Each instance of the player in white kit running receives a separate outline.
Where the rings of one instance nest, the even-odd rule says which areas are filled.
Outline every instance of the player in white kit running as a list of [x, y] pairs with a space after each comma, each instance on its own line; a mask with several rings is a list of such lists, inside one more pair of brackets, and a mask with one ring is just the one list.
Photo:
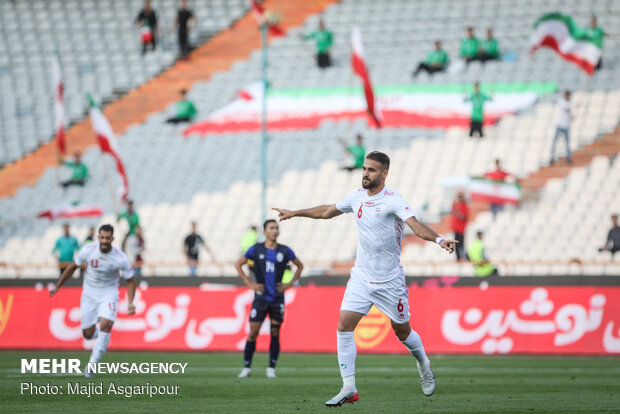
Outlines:
[[[100, 227], [97, 237], [99, 241], [94, 241], [84, 246], [76, 258], [74, 263], [67, 267], [54, 288], [49, 291], [52, 298], [58, 291], [65, 281], [71, 277], [75, 271], [85, 263], [87, 267], [84, 276], [83, 287], [80, 305], [81, 323], [84, 339], [97, 339], [93, 348], [89, 363], [99, 362], [106, 351], [110, 338], [110, 332], [116, 318], [119, 299], [119, 271], [122, 271], [123, 278], [127, 280], [128, 288], [128, 314], [136, 313], [133, 303], [136, 287], [133, 270], [126, 255], [119, 249], [112, 246], [113, 236], [113, 227], [107, 224]], [[84, 373], [86, 377], [93, 377], [92, 371], [86, 369]], [[98, 330], [96, 326], [97, 321], [101, 322]]]
[[338, 203], [293, 211], [275, 208], [281, 221], [295, 217], [305, 217], [317, 219], [329, 219], [344, 213], [354, 213], [358, 229], [359, 242], [354, 266], [342, 301], [337, 332], [338, 359], [344, 387], [336, 396], [326, 402], [326, 406], [340, 406], [345, 403], [352, 403], [359, 400], [355, 382], [355, 370], [356, 348], [354, 338], [354, 330], [363, 316], [367, 315], [373, 304], [390, 318], [393, 329], [398, 338], [416, 359], [423, 392], [428, 397], [435, 391], [435, 379], [419, 335], [410, 328], [408, 294], [403, 268], [400, 263], [401, 242], [405, 223], [423, 240], [435, 242], [450, 253], [454, 252], [456, 241], [441, 238], [431, 229], [416, 219], [410, 207], [400, 194], [386, 187], [385, 183], [389, 167], [389, 157], [383, 153], [375, 151], [368, 154], [363, 165], [362, 187]]

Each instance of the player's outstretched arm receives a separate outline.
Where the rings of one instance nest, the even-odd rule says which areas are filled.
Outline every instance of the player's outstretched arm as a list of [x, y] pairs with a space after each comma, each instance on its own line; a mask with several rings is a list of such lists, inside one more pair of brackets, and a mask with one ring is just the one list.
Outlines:
[[411, 217], [406, 220], [406, 224], [412, 229], [417, 236], [425, 240], [435, 242], [439, 241], [438, 245], [439, 244], [442, 248], [452, 254], [458, 241], [451, 239], [444, 239], [441, 237], [433, 230], [418, 220], [414, 217]]
[[323, 205], [311, 208], [306, 209], [294, 210], [289, 210], [277, 208], [271, 208], [278, 212], [278, 217], [280, 221], [283, 221], [295, 217], [305, 217], [315, 219], [329, 219], [337, 216], [342, 214], [342, 212], [336, 208], [335, 204], [330, 205]]
[[63, 273], [53, 289], [49, 290], [50, 297], [53, 297], [64, 283], [65, 283], [66, 280], [70, 278], [78, 267], [75, 263], [72, 263], [69, 267], [65, 268], [65, 269]]

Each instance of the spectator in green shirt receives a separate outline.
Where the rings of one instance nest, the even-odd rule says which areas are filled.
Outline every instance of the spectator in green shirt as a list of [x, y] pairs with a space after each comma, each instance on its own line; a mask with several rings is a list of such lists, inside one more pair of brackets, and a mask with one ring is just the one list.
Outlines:
[[[589, 38], [602, 50], [603, 46], [603, 40], [606, 34], [602, 28], [598, 26], [597, 17], [593, 15], [590, 21], [590, 26], [583, 30], [584, 34]], [[595, 69], [596, 70], [602, 69], [602, 57], [601, 57]]]
[[78, 151], [74, 155], [74, 162], [67, 161], [63, 160], [58, 154], [58, 161], [60, 165], [66, 166], [72, 169], [72, 175], [70, 179], [61, 183], [62, 187], [66, 188], [72, 185], [84, 186], [85, 182], [89, 175], [88, 168], [81, 161], [81, 155]]
[[346, 166], [342, 168], [351, 171], [362, 168], [365, 160], [366, 150], [363, 144], [363, 139], [360, 133], [356, 137], [356, 143], [353, 145], [347, 145], [345, 141], [341, 139], [341, 143], [347, 152], [353, 156], [353, 164], [350, 166]]
[[316, 57], [318, 66], [323, 69], [324, 68], [331, 66], [331, 59], [329, 51], [333, 43], [333, 37], [332, 32], [325, 29], [324, 21], [320, 20], [319, 23], [319, 29], [304, 37], [304, 39], [315, 39], [316, 43], [317, 51]]
[[196, 116], [197, 112], [196, 108], [193, 102], [186, 98], [187, 90], [184, 89], [180, 90], [181, 99], [177, 102], [176, 106], [176, 115], [168, 119], [167, 122], [177, 124], [177, 123], [186, 122], [192, 121], [195, 116]]
[[498, 41], [494, 38], [492, 29], [487, 29], [487, 38], [480, 42], [480, 46], [478, 55], [478, 59], [483, 63], [489, 60], [499, 60], [500, 56]]
[[474, 85], [474, 92], [465, 100], [472, 102], [472, 113], [471, 118], [470, 131], [469, 136], [473, 137], [474, 132], [478, 132], [480, 138], [484, 137], [483, 136], [482, 126], [483, 124], [483, 108], [485, 100], [490, 102], [491, 98], [480, 91], [480, 86], [478, 81]]
[[132, 200], [128, 200], [127, 205], [127, 210], [118, 215], [117, 221], [121, 222], [121, 219], [126, 219], [129, 229], [122, 242], [122, 245], [125, 245], [127, 238], [131, 235], [136, 235], [136, 227], [140, 224], [139, 217], [137, 213], [134, 209], [134, 204]]
[[424, 62], [421, 62], [413, 74], [414, 77], [417, 77], [419, 73], [423, 70], [431, 75], [436, 72], [440, 72], [444, 71], [447, 67], [449, 62], [449, 58], [447, 53], [442, 49], [442, 45], [440, 41], [435, 41], [435, 46], [433, 51], [429, 52]]
[[57, 240], [53, 249], [51, 253], [57, 255], [59, 264], [60, 274], [61, 276], [66, 267], [73, 263], [74, 253], [80, 249], [80, 247], [76, 238], [70, 235], [70, 229], [69, 224], [64, 224], [63, 229], [65, 234]]
[[474, 29], [471, 27], [467, 27], [467, 38], [461, 40], [460, 51], [460, 55], [465, 61], [468, 64], [473, 60], [477, 59], [478, 55], [479, 47], [479, 43], [478, 39], [474, 35]]

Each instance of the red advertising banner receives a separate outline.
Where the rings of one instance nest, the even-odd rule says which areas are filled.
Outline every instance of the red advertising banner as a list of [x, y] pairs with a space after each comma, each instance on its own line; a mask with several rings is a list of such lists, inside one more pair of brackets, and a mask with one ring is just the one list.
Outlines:
[[[473, 287], [422, 287], [412, 286], [410, 290], [411, 324], [420, 334], [429, 353], [506, 354], [510, 353], [543, 354], [620, 354], [620, 287], [491, 287], [484, 289]], [[243, 349], [248, 330], [248, 319], [254, 293], [244, 288], [204, 287], [153, 287], [138, 290], [135, 300], [137, 310], [135, 315], [127, 315], [126, 290], [121, 288], [119, 311], [113, 330], [110, 350], [220, 350], [233, 351]], [[82, 339], [80, 321], [80, 288], [65, 287], [52, 299], [46, 289], [2, 287], [0, 291], [0, 349], [89, 349], [93, 342]], [[287, 290], [285, 320], [281, 335], [282, 350], [292, 352], [335, 352], [338, 315], [344, 287], [308, 287]], [[392, 332], [389, 319], [374, 307], [356, 329], [355, 338], [359, 352], [390, 353], [405, 353], [405, 349]], [[265, 322], [258, 340], [258, 350], [267, 350], [269, 345], [269, 323]]]

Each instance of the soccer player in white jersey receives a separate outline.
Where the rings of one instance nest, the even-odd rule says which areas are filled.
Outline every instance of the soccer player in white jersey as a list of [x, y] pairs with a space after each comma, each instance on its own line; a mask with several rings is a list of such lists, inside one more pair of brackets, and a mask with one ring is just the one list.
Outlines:
[[[93, 348], [89, 363], [99, 362], [106, 351], [110, 338], [110, 333], [117, 314], [119, 298], [119, 271], [122, 271], [123, 278], [127, 280], [128, 288], [128, 314], [136, 313], [133, 303], [136, 287], [133, 270], [125, 253], [112, 245], [114, 228], [107, 224], [100, 227], [96, 241], [91, 242], [84, 246], [77, 256], [74, 263], [67, 267], [54, 288], [50, 290], [50, 297], [54, 296], [66, 280], [70, 278], [76, 270], [86, 263], [80, 307], [81, 315], [81, 325], [84, 338], [89, 339], [97, 339]], [[86, 377], [92, 377], [93, 373], [87, 368], [84, 373]], [[98, 320], [100, 324], [99, 330], [96, 326]]]
[[358, 401], [359, 397], [355, 383], [355, 370], [356, 348], [354, 338], [354, 330], [361, 319], [374, 305], [389, 317], [395, 334], [417, 361], [423, 394], [431, 396], [435, 389], [435, 378], [419, 334], [412, 330], [409, 323], [408, 291], [400, 258], [402, 236], [405, 223], [422, 239], [435, 242], [450, 253], [454, 252], [456, 241], [442, 238], [431, 229], [416, 219], [410, 207], [400, 194], [385, 186], [390, 160], [386, 154], [375, 151], [368, 154], [363, 165], [362, 187], [338, 203], [293, 211], [275, 208], [281, 221], [295, 217], [306, 217], [316, 219], [329, 219], [344, 213], [354, 213], [358, 229], [359, 241], [355, 263], [342, 301], [337, 332], [337, 342], [338, 360], [343, 381], [343, 387], [337, 395], [326, 402], [326, 406], [337, 406]]

